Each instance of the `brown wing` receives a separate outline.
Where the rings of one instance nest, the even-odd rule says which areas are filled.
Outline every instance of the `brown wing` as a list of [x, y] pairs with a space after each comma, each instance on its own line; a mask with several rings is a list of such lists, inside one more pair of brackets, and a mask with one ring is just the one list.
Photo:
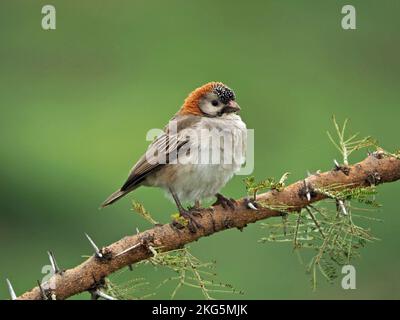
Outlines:
[[121, 188], [121, 191], [125, 191], [133, 188], [143, 181], [149, 173], [151, 173], [160, 168], [164, 165], [176, 159], [179, 149], [189, 141], [186, 140], [180, 141], [176, 135], [162, 134], [150, 145], [145, 155], [142, 156], [131, 171], [127, 180]]
[[201, 120], [201, 117], [193, 116], [183, 116], [177, 115], [169, 121], [175, 121], [176, 127], [176, 133], [173, 134], [169, 132], [170, 126], [166, 126], [164, 129], [165, 133], [158, 137], [149, 147], [145, 155], [142, 156], [131, 171], [127, 180], [124, 184], [121, 189], [123, 191], [131, 190], [143, 181], [147, 175], [159, 169], [164, 165], [176, 159], [179, 149], [188, 142], [187, 138], [181, 135], [182, 131], [187, 128], [192, 127]]
[[169, 163], [176, 158], [179, 150], [182, 146], [189, 142], [183, 134], [180, 134], [184, 129], [190, 127], [202, 119], [196, 116], [183, 116], [177, 115], [171, 120], [176, 121], [177, 127], [177, 133], [173, 134], [169, 133], [168, 126], [164, 131], [166, 132], [158, 137], [149, 147], [145, 155], [142, 156], [131, 171], [127, 180], [121, 188], [112, 194], [103, 202], [102, 207], [108, 206], [124, 196], [134, 189], [139, 186], [148, 175], [162, 168], [165, 164]]

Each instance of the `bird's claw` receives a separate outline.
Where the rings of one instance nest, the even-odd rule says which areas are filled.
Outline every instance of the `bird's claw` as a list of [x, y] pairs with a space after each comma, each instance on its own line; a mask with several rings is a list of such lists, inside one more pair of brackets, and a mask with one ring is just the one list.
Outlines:
[[217, 199], [215, 203], [211, 206], [221, 205], [224, 209], [228, 209], [235, 210], [237, 205], [237, 201], [235, 199], [231, 198], [227, 198], [225, 197], [221, 194], [216, 194]]
[[175, 219], [172, 223], [172, 227], [173, 226], [178, 229], [183, 229], [186, 225], [191, 233], [196, 233], [198, 228], [202, 228], [202, 225], [198, 223], [194, 217], [195, 216], [200, 216], [201, 214], [201, 209], [195, 208], [191, 208], [188, 210], [180, 211], [179, 215], [179, 219], [180, 218], [184, 219], [185, 222], [181, 221]]

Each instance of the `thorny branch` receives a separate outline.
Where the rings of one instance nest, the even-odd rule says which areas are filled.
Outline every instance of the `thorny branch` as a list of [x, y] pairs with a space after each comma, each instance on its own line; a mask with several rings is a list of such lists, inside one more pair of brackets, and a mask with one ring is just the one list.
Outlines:
[[171, 224], [157, 225], [151, 229], [122, 239], [101, 249], [88, 237], [95, 251], [94, 255], [74, 268], [59, 272], [53, 255], [49, 253], [52, 264], [57, 271], [52, 278], [47, 282], [53, 285], [47, 287], [45, 283], [32, 289], [17, 297], [9, 284], [10, 291], [13, 298], [33, 300], [39, 300], [49, 298], [64, 299], [85, 291], [94, 292], [98, 297], [103, 295], [98, 284], [104, 282], [104, 278], [118, 270], [154, 256], [155, 248], [160, 252], [165, 252], [181, 248], [187, 244], [220, 231], [235, 228], [241, 230], [248, 224], [264, 219], [283, 215], [279, 208], [283, 206], [289, 208], [284, 211], [297, 212], [315, 202], [325, 199], [327, 195], [317, 191], [333, 185], [341, 185], [345, 188], [354, 188], [396, 181], [400, 179], [400, 159], [396, 156], [388, 155], [380, 151], [369, 155], [365, 160], [352, 166], [345, 165], [344, 167], [336, 166], [333, 170], [322, 173], [317, 173], [281, 189], [274, 189], [268, 192], [257, 195], [257, 202], [266, 204], [262, 206], [256, 206], [246, 198], [238, 200], [235, 211], [218, 206], [213, 207], [212, 210], [205, 210], [196, 218], [201, 227], [193, 234], [187, 227], [180, 229], [175, 228]]

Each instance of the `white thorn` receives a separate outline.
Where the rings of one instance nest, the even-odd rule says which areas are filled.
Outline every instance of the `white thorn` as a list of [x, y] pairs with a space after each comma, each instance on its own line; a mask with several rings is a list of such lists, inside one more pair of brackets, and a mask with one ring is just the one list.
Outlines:
[[49, 259], [54, 273], [58, 273], [59, 271], [59, 269], [55, 259], [54, 254], [50, 251], [46, 252], [48, 253]]
[[336, 159], [334, 159], [334, 165], [338, 168], [340, 168], [340, 165]]
[[253, 203], [249, 201], [248, 203], [247, 201], [247, 207], [253, 210], [258, 211], [258, 210], [254, 205]]
[[6, 279], [8, 290], [12, 300], [16, 300], [17, 298], [16, 294], [9, 279]]
[[139, 234], [140, 233], [139, 228], [136, 227], [136, 233]]
[[154, 257], [156, 257], [158, 253], [157, 252], [154, 248], [155, 247], [149, 246], [148, 247], [149, 249], [152, 253]]
[[98, 288], [95, 292], [96, 295], [104, 299], [109, 300], [117, 300], [117, 299], [109, 295], [108, 295], [100, 290]]
[[44, 291], [42, 286], [39, 280], [37, 280], [37, 282], [41, 295], [43, 300], [48, 300], [48, 298], [45, 291]]
[[310, 177], [313, 175], [310, 171], [307, 170], [307, 176]]
[[102, 258], [103, 256], [96, 244], [94, 242], [86, 232], [85, 235], [91, 244], [92, 246], [95, 251], [97, 257]]
[[304, 182], [304, 186], [306, 195], [306, 198], [310, 203], [311, 199], [311, 195], [309, 187], [307, 183], [306, 179], [302, 182]]
[[115, 257], [118, 257], [138, 247], [142, 244], [140, 243], [138, 243], [124, 250], [116, 255]]
[[348, 213], [345, 205], [343, 201], [342, 200], [338, 200], [339, 205], [343, 214], [346, 215], [348, 215]]

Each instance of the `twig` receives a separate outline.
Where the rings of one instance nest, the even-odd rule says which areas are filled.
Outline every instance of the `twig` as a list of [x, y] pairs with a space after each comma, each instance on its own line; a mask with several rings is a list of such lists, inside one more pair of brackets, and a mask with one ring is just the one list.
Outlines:
[[313, 221], [321, 235], [324, 240], [325, 238], [325, 236], [321, 229], [321, 228], [317, 220], [307, 205], [305, 208], [306, 209], [308, 213], [311, 217]]

